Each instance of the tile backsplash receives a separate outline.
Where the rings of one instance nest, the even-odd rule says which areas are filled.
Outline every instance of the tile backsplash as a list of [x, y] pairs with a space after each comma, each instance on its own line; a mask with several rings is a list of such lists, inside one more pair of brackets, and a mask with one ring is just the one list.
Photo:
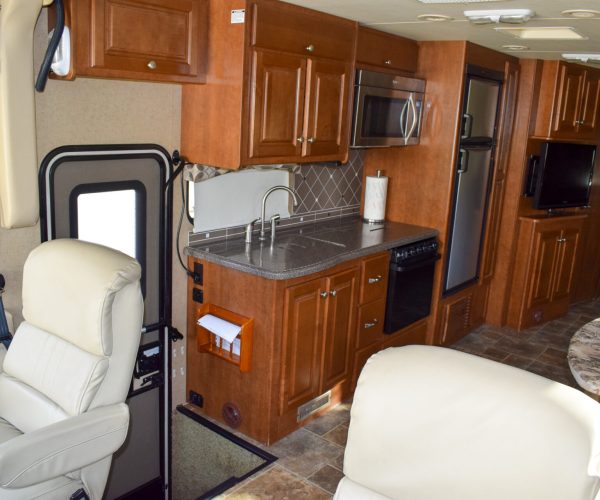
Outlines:
[[[340, 166], [330, 166], [326, 164], [306, 164], [293, 167], [292, 179], [293, 187], [299, 199], [299, 203], [291, 217], [280, 221], [279, 226], [285, 226], [308, 223], [316, 220], [329, 219], [348, 215], [359, 214], [363, 172], [363, 161], [362, 150], [350, 150], [348, 163]], [[239, 236], [244, 233], [245, 226], [219, 228], [208, 232], [189, 233], [189, 243], [192, 244]]]

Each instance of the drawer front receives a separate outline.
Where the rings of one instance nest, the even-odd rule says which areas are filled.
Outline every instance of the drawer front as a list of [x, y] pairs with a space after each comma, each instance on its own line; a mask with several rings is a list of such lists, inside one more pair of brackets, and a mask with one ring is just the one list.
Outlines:
[[357, 63], [382, 67], [412, 73], [416, 72], [417, 67], [418, 49], [418, 43], [415, 41], [366, 28], [359, 28], [357, 44]]
[[370, 258], [364, 259], [361, 263], [361, 278], [360, 303], [365, 304], [377, 300], [386, 298], [389, 267], [389, 255], [387, 252]]
[[374, 302], [359, 307], [359, 317], [357, 329], [357, 336], [356, 349], [361, 349], [383, 339], [383, 328], [385, 309], [385, 299], [381, 299]]
[[356, 31], [354, 22], [298, 7], [280, 2], [253, 3], [253, 30], [251, 42], [254, 46], [286, 52], [290, 52], [310, 56], [330, 58], [347, 61], [351, 61], [353, 57], [355, 35]]

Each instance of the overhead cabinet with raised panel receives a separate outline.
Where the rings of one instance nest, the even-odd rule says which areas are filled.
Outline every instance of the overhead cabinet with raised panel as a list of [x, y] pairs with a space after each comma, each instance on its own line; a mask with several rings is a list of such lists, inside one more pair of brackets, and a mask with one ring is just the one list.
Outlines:
[[[322, 161], [346, 161], [348, 152], [351, 90], [357, 23], [273, 0], [209, 0], [209, 66], [206, 87], [184, 86], [182, 116], [182, 152], [190, 161], [232, 169], [245, 165], [270, 163]], [[231, 10], [243, 11], [243, 22], [233, 22]]]
[[[73, 55], [70, 72], [67, 78], [73, 78], [77, 76], [187, 83], [201, 83], [205, 82], [207, 0], [65, 0], [65, 24], [71, 31], [71, 50]], [[51, 28], [54, 21], [50, 18]]]
[[417, 71], [418, 51], [418, 45], [416, 41], [361, 26], [358, 30], [356, 60], [358, 65], [364, 68], [373, 70], [388, 69], [394, 72], [406, 73], [412, 75]]
[[557, 61], [543, 61], [540, 79], [540, 88], [537, 114], [533, 136], [540, 138], [575, 140], [595, 140], [600, 132], [598, 124], [600, 108], [600, 71], [585, 66]]

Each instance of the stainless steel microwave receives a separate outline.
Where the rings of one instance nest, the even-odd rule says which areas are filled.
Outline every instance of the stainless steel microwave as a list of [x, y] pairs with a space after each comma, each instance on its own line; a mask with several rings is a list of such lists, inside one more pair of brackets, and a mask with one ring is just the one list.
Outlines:
[[400, 146], [418, 144], [419, 140], [425, 81], [420, 79], [364, 70], [357, 70], [355, 84], [355, 92], [351, 147], [363, 148], [368, 147]]

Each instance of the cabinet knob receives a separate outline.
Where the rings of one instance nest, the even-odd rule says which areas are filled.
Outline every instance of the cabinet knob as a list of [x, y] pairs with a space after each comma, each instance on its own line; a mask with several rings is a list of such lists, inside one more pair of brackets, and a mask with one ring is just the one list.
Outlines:
[[324, 299], [328, 297], [329, 293], [326, 291], [322, 291], [324, 292], [320, 292], [320, 297]]
[[305, 50], [310, 53], [314, 52], [315, 48], [316, 47], [312, 44], [309, 44], [309, 45], [305, 47]]
[[561, 238], [557, 238], [557, 242], [559, 243], [563, 243], [567, 241], [566, 238], [562, 237]]
[[312, 144], [317, 140], [313, 137], [309, 137], [307, 140], [308, 143]]
[[296, 139], [297, 143], [302, 144], [304, 141], [305, 140], [304, 137], [301, 136]]
[[383, 278], [381, 275], [377, 275], [376, 277], [372, 277], [368, 278], [368, 284], [373, 284], [381, 282]]
[[151, 60], [147, 63], [147, 67], [152, 70], [156, 69], [157, 68], [157, 64], [155, 60]]
[[393, 64], [392, 63], [391, 59], [386, 59], [384, 62], [384, 64], [389, 66], [389, 65]]
[[337, 295], [337, 291], [334, 289], [335, 290], [332, 290], [328, 293], [333, 297], [335, 297]]
[[371, 322], [366, 322], [364, 325], [364, 329], [369, 329], [377, 325], [378, 323], [378, 319], [374, 318]]

